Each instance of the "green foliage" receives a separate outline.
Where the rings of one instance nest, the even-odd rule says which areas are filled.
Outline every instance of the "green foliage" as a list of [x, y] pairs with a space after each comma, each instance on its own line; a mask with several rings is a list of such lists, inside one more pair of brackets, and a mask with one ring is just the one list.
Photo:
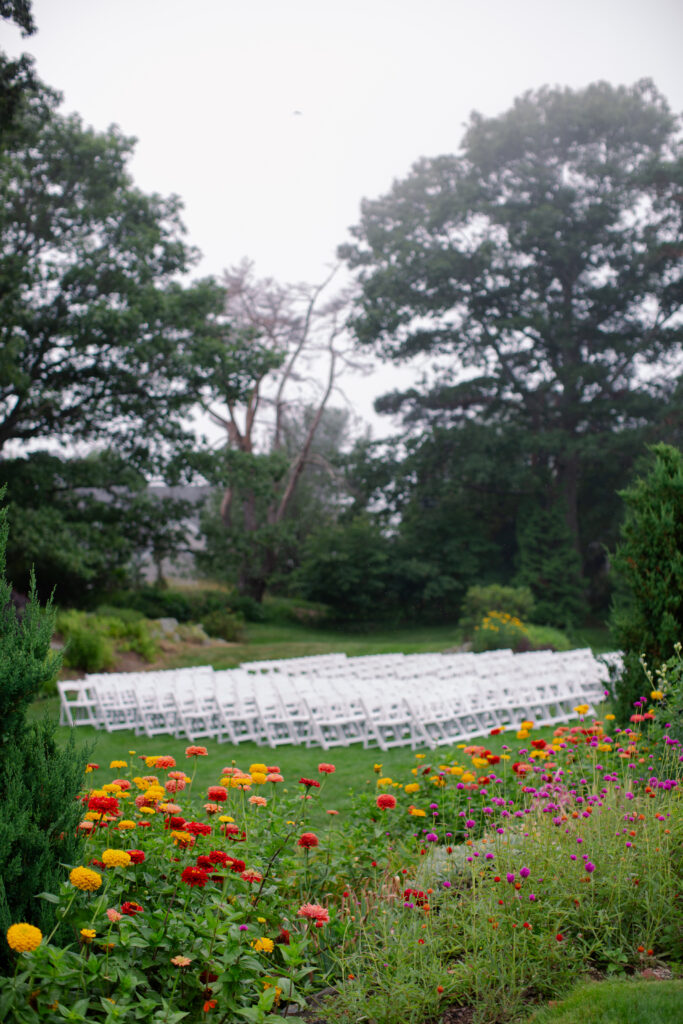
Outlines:
[[463, 601], [461, 618], [459, 624], [465, 636], [469, 637], [476, 624], [492, 609], [505, 613], [522, 620], [531, 620], [534, 608], [534, 599], [529, 587], [515, 587], [492, 584], [487, 586], [476, 585], [469, 588]]
[[25, 589], [31, 568], [34, 564], [44, 593], [55, 591], [61, 604], [86, 604], [97, 595], [129, 580], [133, 562], [149, 554], [156, 558], [169, 557], [186, 546], [187, 521], [191, 508], [190, 502], [156, 495], [148, 491], [146, 477], [113, 451], [103, 451], [81, 459], [66, 460], [44, 452], [36, 452], [21, 458], [2, 461], [0, 476], [6, 484], [11, 528], [7, 555], [9, 572], [19, 589]]
[[[42, 89], [38, 101], [22, 105], [20, 127], [0, 150], [0, 169], [4, 198], [0, 253], [3, 311], [1, 335], [3, 392], [0, 404], [0, 446], [11, 439], [103, 440], [138, 464], [167, 457], [169, 445], [183, 444], [188, 436], [181, 417], [204, 385], [213, 346], [222, 346], [228, 376], [238, 394], [243, 383], [244, 344], [233, 339], [221, 320], [225, 291], [210, 279], [186, 287], [177, 282], [198, 256], [184, 241], [179, 198], [145, 194], [133, 185], [127, 169], [134, 143], [114, 126], [101, 134], [83, 126], [76, 114], [66, 117], [57, 112], [58, 97]], [[227, 368], [232, 350], [240, 352]], [[51, 288], [41, 287], [47, 277]]]
[[[531, 649], [535, 650], [542, 649], [552, 649], [558, 651], [564, 651], [569, 650], [576, 646], [563, 631], [547, 626], [542, 626], [531, 623], [527, 623], [525, 627], [530, 645]], [[613, 649], [609, 644], [607, 649]]]
[[212, 611], [203, 616], [201, 624], [207, 634], [212, 637], [218, 637], [230, 642], [235, 642], [243, 639], [243, 619], [226, 609]]
[[195, 589], [179, 590], [145, 586], [138, 589], [117, 591], [108, 595], [108, 605], [113, 608], [136, 612], [148, 619], [175, 618], [180, 622], [201, 621], [202, 617], [214, 611], [221, 611], [227, 608], [241, 611], [232, 595], [213, 589]]
[[654, 462], [648, 474], [637, 479], [633, 485], [621, 493], [627, 509], [622, 531], [622, 540], [615, 554], [613, 563], [625, 591], [615, 599], [612, 628], [617, 645], [624, 653], [624, 669], [617, 683], [618, 712], [624, 721], [632, 712], [634, 702], [642, 695], [645, 681], [640, 660], [643, 655], [651, 670], [655, 671], [674, 654], [674, 646], [683, 636], [683, 457], [680, 450], [661, 444], [653, 447]]
[[[36, 899], [36, 894], [54, 886], [61, 872], [60, 861], [68, 862], [77, 856], [76, 828], [81, 809], [74, 799], [83, 781], [84, 760], [72, 742], [62, 748], [55, 740], [55, 726], [47, 721], [27, 725], [25, 713], [45, 682], [55, 671], [58, 661], [49, 651], [54, 619], [53, 607], [40, 608], [33, 587], [23, 617], [19, 618], [10, 600], [11, 588], [5, 576], [5, 548], [8, 531], [5, 508], [0, 511], [0, 787], [3, 797], [0, 803], [0, 935], [14, 922], [25, 921], [44, 928], [50, 928], [54, 920], [53, 907]], [[9, 966], [8, 947], [0, 942], [0, 971]]]
[[310, 536], [306, 543], [297, 581], [305, 598], [328, 605], [332, 617], [342, 621], [353, 621], [360, 626], [383, 618], [392, 607], [392, 571], [390, 545], [377, 526], [366, 517], [358, 516], [349, 521], [322, 528]]
[[524, 646], [528, 647], [528, 634], [526, 628], [519, 618], [502, 611], [492, 610], [485, 615], [474, 627], [472, 642], [472, 649], [477, 653], [491, 650], [504, 649], [519, 650]]
[[151, 635], [148, 622], [141, 618], [128, 616], [124, 618], [99, 614], [86, 613], [75, 610], [60, 611], [55, 624], [66, 642], [64, 661], [69, 666], [89, 672], [98, 672], [111, 668], [115, 659], [115, 649], [133, 651], [151, 662], [158, 655], [158, 648]]
[[536, 622], [563, 629], [579, 623], [585, 615], [586, 609], [580, 559], [561, 508], [556, 506], [548, 508], [537, 506], [528, 509], [520, 518], [518, 526], [518, 564], [517, 581], [531, 590], [534, 601], [534, 618]]
[[[644, 441], [680, 442], [682, 390], [678, 367], [683, 337], [681, 260], [675, 240], [681, 233], [680, 183], [683, 164], [683, 145], [676, 118], [651, 81], [644, 80], [625, 88], [598, 82], [578, 90], [546, 87], [519, 97], [509, 111], [492, 118], [473, 112], [459, 154], [423, 158], [384, 196], [363, 203], [361, 221], [340, 253], [356, 272], [361, 291], [354, 327], [359, 343], [396, 362], [419, 357], [436, 365], [425, 381], [377, 400], [378, 411], [403, 414], [404, 424], [424, 454], [412, 477], [406, 472], [399, 511], [429, 565], [445, 554], [449, 578], [456, 580], [458, 535], [463, 538], [466, 585], [510, 579], [515, 544], [509, 521], [524, 514], [519, 505], [528, 494], [546, 495], [566, 513], [573, 544], [585, 559], [613, 541], [619, 518], [613, 491], [624, 486]], [[462, 484], [457, 460], [429, 458], [429, 449], [448, 451], [449, 435], [455, 448], [470, 434], [484, 456], [479, 475], [465, 457]], [[603, 561], [596, 556], [592, 570], [598, 583], [591, 596], [596, 608], [605, 604]], [[558, 625], [574, 618], [578, 610], [574, 587], [564, 598]], [[451, 530], [440, 505], [441, 497], [454, 512]], [[485, 543], [492, 549], [492, 576], [486, 576]], [[548, 601], [546, 621], [557, 621]]]

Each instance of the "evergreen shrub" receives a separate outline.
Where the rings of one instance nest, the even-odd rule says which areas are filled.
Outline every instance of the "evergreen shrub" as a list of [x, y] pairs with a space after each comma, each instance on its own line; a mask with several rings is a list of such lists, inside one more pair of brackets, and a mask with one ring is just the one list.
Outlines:
[[626, 517], [621, 529], [621, 542], [612, 561], [621, 583], [613, 607], [611, 626], [617, 645], [623, 653], [624, 668], [616, 683], [617, 711], [623, 722], [629, 718], [635, 701], [644, 695], [649, 684], [641, 664], [641, 656], [653, 672], [675, 655], [675, 644], [683, 638], [683, 457], [681, 451], [669, 445], [659, 444], [652, 448], [654, 463], [648, 474], [620, 493], [626, 505]]
[[201, 624], [207, 634], [212, 637], [217, 637], [229, 642], [235, 642], [243, 638], [243, 621], [240, 616], [233, 615], [227, 608], [210, 612], [203, 617]]
[[[12, 923], [27, 922], [47, 933], [54, 924], [53, 904], [39, 898], [40, 892], [57, 890], [64, 875], [59, 863], [77, 863], [80, 845], [76, 832], [82, 809], [76, 797], [83, 784], [87, 752], [76, 750], [73, 741], [61, 748], [56, 741], [56, 726], [47, 720], [28, 724], [26, 712], [59, 661], [49, 647], [54, 625], [54, 611], [50, 601], [44, 608], [39, 605], [33, 578], [26, 608], [20, 619], [10, 599], [12, 589], [5, 575], [5, 553], [8, 533], [5, 508], [0, 511], [0, 794], [0, 930], [2, 937]], [[4, 941], [0, 943], [0, 973], [10, 969], [10, 948]]]

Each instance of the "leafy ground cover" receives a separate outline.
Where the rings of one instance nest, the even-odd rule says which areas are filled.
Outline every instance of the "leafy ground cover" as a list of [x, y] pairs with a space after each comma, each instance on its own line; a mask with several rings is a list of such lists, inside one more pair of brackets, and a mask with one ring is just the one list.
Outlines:
[[[556, 1001], [590, 969], [604, 974], [634, 972], [681, 960], [683, 927], [681, 888], [680, 746], [665, 733], [656, 740], [647, 717], [617, 731], [608, 715], [541, 734], [530, 725], [449, 751], [381, 754], [359, 751], [263, 751], [180, 749], [170, 741], [113, 736], [119, 754], [87, 775], [92, 785], [83, 798], [82, 855], [78, 864], [65, 865], [61, 891], [47, 894], [71, 929], [72, 941], [61, 948], [23, 922], [10, 939], [17, 957], [16, 974], [0, 981], [0, 1018], [10, 1021], [211, 1021], [220, 1022], [295, 1019], [392, 1024], [436, 1022], [453, 1007], [470, 1007], [472, 1021], [508, 1021], [529, 1013], [529, 1004]], [[356, 794], [342, 811], [332, 803], [347, 768], [355, 772]], [[311, 1014], [311, 999], [322, 991], [329, 995]]]

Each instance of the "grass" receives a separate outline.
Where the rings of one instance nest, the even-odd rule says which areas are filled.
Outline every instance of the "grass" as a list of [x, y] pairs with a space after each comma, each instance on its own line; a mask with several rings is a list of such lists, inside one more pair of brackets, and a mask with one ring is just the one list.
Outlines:
[[556, 1005], [544, 1007], [527, 1019], [527, 1024], [628, 1024], [679, 1024], [683, 1018], [683, 980], [653, 981], [620, 979], [582, 985]]
[[[182, 667], [210, 663], [217, 669], [233, 668], [246, 661], [267, 660], [341, 652], [354, 656], [401, 652], [407, 654], [445, 651], [459, 645], [463, 640], [456, 627], [446, 625], [375, 629], [371, 632], [338, 631], [290, 623], [246, 623], [244, 642], [227, 646], [191, 648], [169, 659], [169, 667]], [[573, 647], [591, 647], [597, 653], [613, 650], [614, 646], [607, 629], [594, 628], [578, 632], [573, 638]], [[552, 642], [554, 632], [546, 627], [534, 627], [534, 638], [540, 642]]]
[[[417, 763], [413, 752], [405, 748], [395, 748], [388, 751], [365, 749], [359, 744], [327, 750], [286, 745], [273, 749], [250, 742], [235, 746], [209, 739], [196, 741], [207, 748], [208, 756], [196, 759], [195, 792], [219, 783], [222, 768], [235, 763], [246, 771], [251, 763], [263, 762], [279, 766], [288, 782], [303, 776], [316, 777], [319, 762], [332, 762], [336, 768], [335, 773], [324, 778], [324, 799], [316, 804], [313, 819], [316, 824], [324, 820], [328, 809], [335, 809], [342, 815], [350, 811], [354, 793], [375, 792], [377, 776], [373, 769], [375, 764], [381, 764], [383, 776], [397, 776]], [[120, 730], [111, 733], [88, 726], [79, 726], [74, 731], [76, 743], [89, 749], [87, 760], [95, 762], [108, 771], [110, 761], [124, 759], [133, 760], [142, 754], [171, 754], [180, 767], [186, 767], [185, 750], [189, 741], [165, 735], [152, 738], [137, 736], [133, 730]], [[45, 715], [57, 722], [59, 714], [59, 698], [49, 698], [33, 703], [28, 716], [34, 720]], [[444, 746], [435, 751], [420, 751], [427, 756], [420, 760], [421, 766], [437, 765], [448, 760], [454, 752]], [[467, 741], [472, 744], [482, 743], [494, 753], [499, 753], [512, 734], [494, 737], [484, 736]], [[58, 727], [58, 741], [65, 743], [72, 731], [69, 727]], [[534, 730], [534, 738], [552, 738], [552, 728]], [[99, 780], [96, 774], [92, 779], [93, 784]], [[192, 775], [193, 763], [187, 772]]]

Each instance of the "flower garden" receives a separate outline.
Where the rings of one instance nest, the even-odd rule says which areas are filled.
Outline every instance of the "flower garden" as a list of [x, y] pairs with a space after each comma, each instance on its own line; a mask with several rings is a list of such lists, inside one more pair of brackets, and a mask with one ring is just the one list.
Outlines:
[[[151, 748], [125, 751], [108, 765], [89, 764], [82, 806], [80, 863], [64, 865], [60, 891], [40, 894], [55, 905], [57, 926], [46, 936], [29, 921], [16, 921], [6, 934], [17, 969], [0, 982], [0, 1020], [17, 1022], [56, 1021], [262, 1022], [288, 1019], [395, 1022], [438, 1021], [448, 1006], [471, 1006], [474, 1021], [512, 1021], [562, 993], [586, 973], [631, 973], [681, 960], [683, 931], [681, 787], [682, 746], [665, 728], [657, 730], [655, 712], [639, 706], [628, 729], [617, 729], [610, 716], [585, 720], [586, 707], [578, 707], [576, 725], [535, 731], [532, 722], [449, 752], [406, 754], [404, 774], [390, 778], [359, 749], [358, 760], [374, 778], [374, 791], [356, 797], [350, 812], [337, 813], [326, 798], [336, 767], [305, 750], [305, 774], [286, 777], [275, 762], [218, 764], [214, 784], [198, 792], [192, 781], [206, 748], [189, 746], [183, 763]], [[652, 708], [662, 694], [653, 690]]]

